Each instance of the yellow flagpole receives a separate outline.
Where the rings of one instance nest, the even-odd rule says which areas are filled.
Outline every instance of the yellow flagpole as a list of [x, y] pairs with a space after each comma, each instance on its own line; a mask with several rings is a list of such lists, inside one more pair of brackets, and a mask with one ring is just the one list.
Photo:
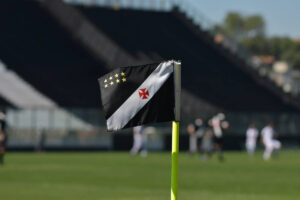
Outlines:
[[175, 95], [175, 121], [172, 122], [172, 153], [171, 158], [172, 156], [171, 177], [171, 200], [178, 200], [178, 164], [179, 144], [179, 131], [180, 111], [180, 104], [181, 84], [181, 62], [173, 61], [174, 63], [174, 75]]
[[172, 159], [171, 178], [171, 200], [178, 200], [178, 163], [179, 145], [179, 122], [173, 121], [172, 124]]

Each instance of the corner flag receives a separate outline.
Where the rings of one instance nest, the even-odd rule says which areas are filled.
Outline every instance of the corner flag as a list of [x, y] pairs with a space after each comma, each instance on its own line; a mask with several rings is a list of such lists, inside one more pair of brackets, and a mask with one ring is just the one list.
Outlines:
[[180, 109], [181, 79], [181, 63], [174, 61], [165, 61], [167, 62], [130, 67], [121, 67], [105, 75], [98, 79], [100, 85], [100, 89], [103, 108], [107, 122], [107, 128], [109, 131], [113, 131], [154, 122], [162, 122], [173, 121], [172, 126], [172, 157], [171, 180], [171, 200], [178, 200], [178, 166], [179, 144], [179, 131]]
[[124, 67], [118, 68], [98, 79], [100, 86], [101, 97], [103, 108], [107, 122], [107, 130], [112, 131], [118, 130], [148, 123], [159, 122], [176, 121], [175, 116], [179, 114], [175, 114], [175, 98], [174, 73], [175, 61], [167, 61], [164, 62], [139, 66]]

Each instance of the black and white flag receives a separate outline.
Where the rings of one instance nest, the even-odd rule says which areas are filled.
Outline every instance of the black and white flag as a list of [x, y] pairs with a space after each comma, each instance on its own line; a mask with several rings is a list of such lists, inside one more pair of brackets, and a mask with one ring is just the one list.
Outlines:
[[174, 72], [176, 61], [167, 61], [164, 62], [139, 66], [125, 67], [118, 68], [98, 79], [100, 85], [101, 97], [103, 108], [107, 122], [107, 128], [109, 131], [118, 130], [144, 124], [155, 122], [165, 122], [175, 120], [175, 95]]

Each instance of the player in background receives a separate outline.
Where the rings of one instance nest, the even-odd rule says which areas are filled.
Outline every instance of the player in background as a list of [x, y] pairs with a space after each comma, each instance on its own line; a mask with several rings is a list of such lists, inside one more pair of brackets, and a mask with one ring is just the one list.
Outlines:
[[219, 113], [213, 117], [210, 121], [209, 123], [213, 130], [214, 136], [214, 147], [219, 160], [222, 161], [224, 161], [223, 152], [222, 154], [223, 144], [223, 130], [221, 129], [226, 129], [229, 127], [229, 123], [225, 121], [225, 114], [221, 113]]
[[36, 133], [37, 133], [36, 136], [36, 143], [35, 148], [36, 152], [42, 152], [44, 148], [44, 146], [46, 139], [46, 133], [45, 128], [37, 128]]
[[256, 147], [256, 143], [258, 135], [258, 131], [255, 126], [254, 124], [250, 124], [250, 125], [246, 132], [246, 149], [249, 155], [253, 155], [255, 151]]
[[6, 150], [7, 135], [6, 128], [6, 110], [3, 108], [0, 112], [0, 164], [3, 164], [4, 162], [4, 158]]
[[147, 151], [146, 145], [147, 141], [146, 141], [147, 139], [146, 134], [143, 134], [143, 130], [144, 130], [143, 126], [137, 126], [133, 128], [133, 145], [130, 152], [132, 154], [130, 155], [135, 155], [140, 151], [142, 157], [146, 157], [148, 152]]
[[204, 130], [203, 121], [201, 118], [196, 118], [194, 124], [189, 124], [187, 128], [187, 130], [189, 134], [189, 152], [191, 155], [196, 153], [198, 150], [199, 138], [201, 138], [203, 134]]
[[265, 147], [265, 150], [263, 155], [263, 159], [265, 160], [269, 160], [272, 154], [273, 150], [275, 150], [277, 154], [277, 151], [281, 148], [281, 144], [278, 140], [274, 139], [275, 135], [274, 127], [273, 123], [269, 123], [267, 126], [262, 129], [261, 134], [261, 140]]
[[4, 163], [4, 152], [5, 154], [4, 147], [4, 142], [5, 138], [4, 133], [3, 135], [1, 128], [1, 124], [0, 127], [0, 165], [3, 165]]
[[201, 142], [201, 153], [200, 160], [203, 161], [209, 160], [211, 157], [214, 149], [213, 140], [214, 135], [212, 130], [210, 129], [206, 129], [204, 133]]

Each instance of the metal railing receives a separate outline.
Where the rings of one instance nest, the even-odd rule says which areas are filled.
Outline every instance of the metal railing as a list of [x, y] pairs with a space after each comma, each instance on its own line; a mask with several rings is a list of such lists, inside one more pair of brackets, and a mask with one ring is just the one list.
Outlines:
[[151, 10], [166, 11], [170, 11], [174, 6], [174, 0], [63, 0], [67, 3], [77, 4], [89, 6], [99, 6], [116, 8], [126, 8], [142, 10]]
[[[8, 139], [9, 147], [17, 148], [34, 148], [40, 150], [41, 146], [52, 149], [58, 148], [72, 148], [105, 149], [110, 150], [114, 149], [114, 142], [116, 139], [122, 143], [126, 143], [127, 146], [132, 144], [130, 140], [132, 132], [129, 128], [115, 133], [107, 132], [105, 122], [102, 111], [98, 109], [59, 108], [51, 109], [40, 108], [42, 109], [7, 109]], [[275, 125], [275, 129], [282, 138], [299, 138], [300, 130], [300, 114], [290, 113], [261, 113], [239, 112], [226, 113], [226, 119], [229, 123], [229, 128], [225, 132], [225, 136], [230, 137], [243, 138], [250, 123], [254, 123], [260, 131], [268, 122], [273, 121]], [[160, 150], [165, 149], [165, 138], [170, 136], [171, 130], [171, 123], [162, 123], [158, 124], [151, 124], [146, 126], [148, 138], [148, 148], [154, 150]], [[188, 124], [193, 123], [188, 114], [183, 113], [180, 129], [180, 135], [187, 138], [187, 133], [186, 129]], [[205, 121], [209, 119], [203, 112], [198, 115], [204, 117]], [[123, 135], [128, 139], [124, 140]]]
[[[60, 132], [85, 131], [95, 131], [106, 132], [106, 124], [104, 114], [101, 109], [93, 108], [89, 109], [85, 108], [57, 108], [13, 109], [7, 109], [7, 121], [9, 129], [16, 130], [36, 131], [37, 130], [47, 130]], [[278, 125], [277, 129], [281, 132], [284, 132], [288, 134], [300, 134], [300, 114], [298, 113], [287, 113], [279, 112], [275, 113], [261, 112], [253, 113], [255, 112], [226, 112], [228, 122], [230, 123], [230, 129], [232, 133], [243, 133], [247, 128], [250, 123], [255, 123], [260, 129], [266, 124], [271, 121]], [[188, 123], [193, 122], [193, 118], [189, 117], [190, 113], [183, 113], [181, 124], [184, 130]], [[155, 126], [162, 132], [169, 128], [169, 124], [161, 123]], [[211, 116], [204, 113], [198, 113], [198, 116], [202, 117], [206, 120]]]

